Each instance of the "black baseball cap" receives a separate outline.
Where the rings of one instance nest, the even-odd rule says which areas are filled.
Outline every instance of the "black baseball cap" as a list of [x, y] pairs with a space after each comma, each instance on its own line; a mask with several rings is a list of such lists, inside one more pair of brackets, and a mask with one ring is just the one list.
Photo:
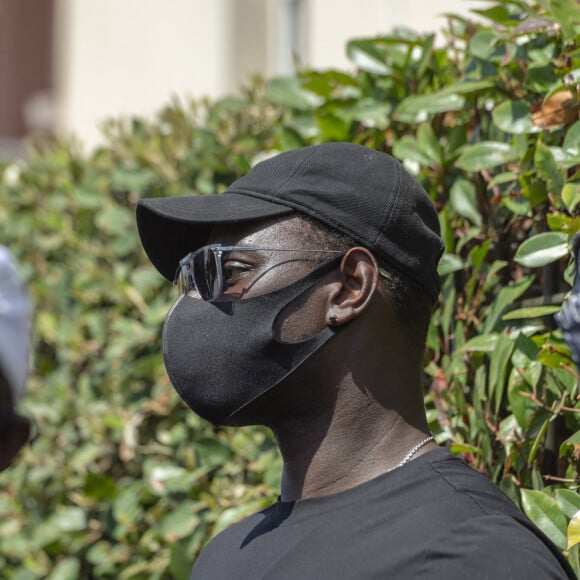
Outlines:
[[438, 217], [430, 197], [416, 180], [391, 156], [363, 146], [349, 143], [326, 143], [285, 152], [258, 163], [243, 177], [237, 180], [222, 194], [175, 197], [148, 198], [140, 200], [137, 207], [137, 224], [143, 246], [151, 262], [168, 280], [173, 281], [179, 261], [190, 252], [206, 244], [212, 225], [288, 216], [295, 213], [307, 216], [351, 237], [354, 241], [372, 251], [377, 260], [402, 272], [424, 288], [434, 297], [439, 293], [441, 283], [437, 271], [437, 265], [443, 250]]

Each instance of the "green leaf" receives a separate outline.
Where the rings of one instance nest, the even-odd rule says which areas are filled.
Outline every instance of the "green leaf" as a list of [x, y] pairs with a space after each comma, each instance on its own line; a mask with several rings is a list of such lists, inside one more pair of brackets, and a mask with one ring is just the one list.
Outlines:
[[324, 102], [323, 98], [310, 91], [306, 90], [301, 84], [299, 79], [288, 77], [278, 77], [273, 79], [268, 83], [267, 90], [268, 97], [272, 102], [301, 111], [310, 111], [314, 110]]
[[479, 448], [472, 445], [464, 444], [454, 444], [449, 447], [449, 449], [453, 454], [457, 455], [461, 453], [474, 453], [479, 455], [483, 455], [483, 451]]
[[431, 164], [438, 167], [442, 165], [443, 162], [442, 157], [442, 149], [437, 137], [432, 127], [429, 123], [424, 123], [419, 126], [417, 133], [417, 140], [420, 148], [431, 161]]
[[495, 88], [495, 83], [491, 80], [463, 80], [458, 82], [449, 84], [438, 93], [440, 94], [444, 94], [467, 95], [481, 92], [487, 89]]
[[566, 37], [573, 41], [577, 33], [577, 24], [580, 23], [580, 9], [577, 2], [574, 0], [551, 0], [550, 5], [552, 14], [558, 23], [559, 22]]
[[316, 119], [323, 139], [327, 141], [345, 141], [349, 139], [350, 135], [350, 124], [338, 115], [332, 112], [319, 109], [316, 113]]
[[116, 520], [124, 527], [129, 529], [135, 526], [143, 511], [140, 501], [140, 496], [137, 490], [130, 488], [125, 489], [113, 503], [113, 514]]
[[[303, 87], [321, 96], [325, 99], [331, 99], [336, 95], [338, 90], [340, 95], [344, 96], [343, 90], [346, 88], [348, 95], [353, 88], [357, 92], [359, 86], [358, 79], [355, 77], [340, 71], [334, 70], [319, 71], [313, 70], [301, 71], [300, 76]], [[360, 92], [355, 93], [360, 97]]]
[[553, 157], [557, 169], [562, 172], [564, 170], [574, 166], [580, 164], [580, 147], [572, 147], [566, 150], [560, 147], [548, 147]]
[[515, 346], [515, 341], [504, 333], [500, 334], [490, 358], [490, 368], [488, 376], [488, 395], [490, 400], [495, 398], [495, 412], [498, 412], [501, 404], [505, 388], [507, 371], [511, 356]]
[[531, 466], [533, 463], [540, 447], [544, 440], [550, 423], [552, 418], [547, 418], [543, 423], [538, 434], [535, 438], [530, 451], [527, 461], [527, 465]]
[[580, 121], [576, 121], [571, 127], [567, 129], [566, 134], [563, 145], [564, 150], [572, 149], [577, 150], [580, 146]]
[[492, 116], [494, 123], [498, 128], [507, 133], [518, 134], [538, 133], [541, 129], [533, 124], [529, 105], [524, 101], [518, 100], [516, 101], [506, 101], [502, 103], [494, 109]]
[[484, 287], [484, 291], [487, 292], [492, 288], [498, 283], [499, 279], [498, 273], [508, 265], [507, 261], [501, 260], [495, 260], [491, 265], [487, 273]]
[[63, 506], [57, 511], [53, 520], [57, 528], [63, 531], [77, 531], [85, 529], [86, 525], [86, 516], [85, 512], [82, 508], [74, 506]]
[[515, 440], [520, 429], [517, 421], [514, 415], [510, 414], [504, 419], [500, 423], [499, 429], [497, 435], [498, 440], [503, 441]]
[[470, 11], [490, 20], [496, 23], [506, 23], [510, 21], [510, 11], [504, 6], [496, 5], [486, 9], [475, 9]]
[[88, 474], [85, 480], [84, 489], [84, 494], [88, 497], [99, 500], [110, 500], [114, 498], [116, 494], [116, 485], [115, 480], [108, 475], [96, 473], [88, 473]]
[[82, 208], [95, 210], [101, 208], [103, 201], [103, 195], [98, 191], [85, 186], [77, 186], [73, 188], [73, 194], [74, 202], [78, 204]]
[[477, 81], [464, 81], [451, 84], [439, 91], [431, 94], [423, 95], [413, 95], [408, 97], [402, 101], [396, 110], [394, 116], [401, 121], [411, 123], [417, 123], [425, 121], [431, 115], [449, 111], [453, 111], [462, 109], [465, 103], [465, 95], [476, 93], [491, 88], [495, 86], [494, 82], [483, 80]]
[[571, 360], [570, 361], [569, 351], [565, 350], [566, 347], [557, 348], [552, 344], [548, 343], [544, 343], [541, 348], [538, 354], [538, 361], [540, 361], [544, 367], [548, 367], [554, 369], [561, 369], [562, 364], [570, 364]]
[[128, 228], [133, 227], [133, 217], [126, 208], [119, 206], [109, 206], [98, 213], [95, 221], [98, 227], [107, 233], [121, 236]]
[[461, 258], [454, 254], [444, 253], [441, 258], [438, 265], [438, 272], [440, 276], [444, 276], [453, 272], [459, 271], [464, 268], [464, 264]]
[[479, 269], [481, 268], [489, 252], [491, 244], [491, 239], [486, 240], [480, 245], [475, 246], [472, 250], [470, 254], [470, 260], [475, 269]]
[[457, 352], [493, 352], [499, 339], [499, 335], [495, 333], [490, 333], [474, 337], [466, 342]]
[[196, 451], [199, 458], [200, 464], [204, 465], [215, 466], [225, 463], [232, 457], [232, 450], [226, 445], [217, 439], [207, 438], [201, 438], [196, 441]]
[[521, 361], [520, 351], [516, 350], [512, 358], [512, 370], [509, 377], [508, 396], [509, 406], [520, 427], [524, 430], [529, 429], [529, 423], [536, 412], [536, 408], [530, 400], [524, 395], [531, 392], [539, 382], [542, 372], [542, 365], [537, 361], [533, 360]]
[[306, 144], [304, 140], [300, 134], [294, 129], [290, 127], [281, 127], [278, 133], [280, 143], [280, 147], [282, 151], [292, 150], [297, 148], [302, 147]]
[[522, 506], [526, 514], [561, 550], [566, 549], [567, 545], [567, 523], [565, 515], [561, 512], [555, 500], [543, 492], [532, 490], [522, 489], [521, 493], [522, 497]]
[[556, 489], [556, 500], [562, 512], [569, 518], [574, 517], [580, 509], [580, 494], [574, 491], [567, 489]]
[[564, 457], [570, 453], [577, 452], [580, 448], [580, 431], [576, 431], [574, 434], [567, 439], [561, 444], [559, 453], [560, 457]]
[[533, 277], [528, 276], [502, 288], [499, 292], [492, 304], [486, 316], [483, 327], [483, 332], [489, 332], [495, 329], [496, 325], [501, 319], [503, 312], [509, 307], [529, 288], [533, 281]]
[[423, 122], [431, 115], [444, 112], [458, 110], [463, 107], [465, 100], [463, 96], [456, 94], [449, 94], [445, 92], [436, 94], [413, 96], [409, 97], [402, 101], [394, 113], [394, 117], [402, 122], [413, 123]]
[[567, 234], [555, 232], [546, 232], [534, 236], [528, 239], [519, 246], [513, 259], [524, 267], [532, 268], [536, 268], [544, 266], [560, 259], [568, 254]]
[[198, 504], [191, 503], [182, 503], [177, 510], [171, 513], [162, 518], [158, 525], [160, 533], [169, 543], [188, 536], [194, 531], [199, 524], [200, 519], [199, 514], [200, 508]]
[[46, 580], [76, 580], [80, 577], [81, 567], [80, 561], [77, 558], [70, 557], [60, 560]]
[[580, 182], [570, 182], [563, 186], [561, 196], [568, 211], [571, 213], [580, 201]]
[[534, 171], [533, 176], [527, 175], [521, 175], [520, 180], [522, 187], [522, 195], [526, 197], [529, 201], [530, 206], [533, 208], [546, 201], [548, 197], [547, 196], [546, 185], [543, 181], [539, 180]]
[[504, 197], [501, 202], [501, 205], [507, 208], [511, 212], [516, 215], [521, 216], [526, 216], [530, 214], [530, 204], [528, 199], [522, 196], [518, 196], [517, 198], [513, 199], [509, 197]]
[[518, 178], [518, 174], [513, 172], [504, 172], [495, 176], [488, 185], [488, 189], [491, 189], [492, 187], [506, 183], [510, 183], [516, 181]]
[[514, 147], [506, 143], [490, 141], [483, 141], [483, 142], [463, 147], [460, 155], [456, 163], [458, 166], [467, 171], [479, 171], [487, 169], [513, 161], [519, 157]]
[[136, 167], [120, 167], [114, 171], [111, 177], [111, 186], [114, 190], [123, 191], [134, 191], [141, 194], [146, 193], [149, 188], [153, 186], [158, 179], [158, 177], [153, 171]]
[[359, 69], [373, 74], [382, 75], [389, 75], [390, 68], [385, 61], [385, 58], [372, 40], [352, 40], [347, 43], [346, 52], [348, 57]]
[[577, 545], [568, 550], [567, 559], [576, 577], [580, 577], [580, 555], [579, 546]]
[[363, 124], [367, 127], [377, 127], [381, 128], [388, 127], [390, 123], [390, 115], [393, 109], [393, 105], [389, 103], [383, 103], [370, 99], [359, 99], [356, 103], [350, 110], [344, 112], [343, 117]]
[[568, 540], [567, 545], [567, 549], [570, 550], [574, 546], [580, 543], [580, 509], [572, 518], [569, 523], [567, 530], [567, 538]]
[[417, 64], [417, 75], [420, 79], [425, 74], [433, 60], [434, 47], [436, 43], [436, 34], [430, 34], [425, 37], [422, 43], [422, 54]]
[[174, 579], [184, 578], [184, 579], [189, 577], [191, 572], [192, 551], [188, 544], [190, 543], [185, 540], [178, 542], [171, 542], [171, 557], [169, 565], [169, 569]]
[[575, 69], [568, 71], [562, 78], [565, 84], [570, 87], [575, 88], [580, 81], [580, 68], [575, 68]]
[[493, 54], [496, 49], [496, 45], [499, 39], [496, 33], [490, 29], [485, 29], [481, 30], [478, 30], [469, 43], [468, 49], [471, 54], [482, 60], [488, 60], [491, 55]]
[[534, 163], [539, 176], [546, 180], [549, 192], [559, 197], [563, 188], [565, 176], [564, 172], [557, 164], [551, 149], [547, 147], [544, 143], [538, 140], [534, 157]]
[[476, 226], [481, 226], [482, 220], [477, 204], [477, 197], [475, 187], [470, 181], [462, 178], [458, 178], [451, 188], [449, 202], [451, 207], [460, 215], [470, 220]]
[[416, 139], [410, 136], [404, 136], [396, 142], [393, 148], [393, 155], [404, 162], [418, 163], [419, 165], [430, 166], [432, 161], [428, 154], [420, 147]]
[[560, 310], [560, 306], [538, 306], [536, 307], [530, 307], [520, 308], [509, 312], [502, 316], [503, 321], [511, 320], [526, 319], [543, 317], [552, 315]]
[[560, 232], [564, 232], [571, 233], [573, 226], [573, 218], [567, 215], [562, 212], [556, 213], [548, 214], [546, 218], [547, 224], [550, 231]]

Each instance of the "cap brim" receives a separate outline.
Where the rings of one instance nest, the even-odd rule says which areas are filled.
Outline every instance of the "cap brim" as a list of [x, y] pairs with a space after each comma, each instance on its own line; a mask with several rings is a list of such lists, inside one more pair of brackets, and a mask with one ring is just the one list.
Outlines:
[[217, 195], [153, 198], [142, 199], [138, 202], [136, 216], [138, 229], [142, 244], [150, 260], [163, 276], [172, 282], [179, 262], [188, 253], [206, 244], [212, 226], [219, 224], [236, 223], [285, 216], [295, 212], [292, 208], [245, 195], [230, 193]]

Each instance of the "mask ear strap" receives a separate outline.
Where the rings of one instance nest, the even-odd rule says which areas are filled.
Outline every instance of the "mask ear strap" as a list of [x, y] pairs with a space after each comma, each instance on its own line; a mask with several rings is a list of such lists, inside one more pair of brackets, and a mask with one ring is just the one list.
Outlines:
[[[296, 288], [295, 292], [281, 307], [278, 313], [275, 317], [272, 324], [272, 335], [274, 339], [282, 344], [300, 344], [281, 341], [279, 337], [280, 333], [280, 327], [279, 320], [285, 313], [287, 308], [301, 298], [315, 286], [324, 276], [337, 267], [337, 265], [345, 255], [341, 253], [339, 256], [335, 256], [327, 260], [303, 278], [286, 287], [268, 295], [271, 296], [285, 292], [290, 288]], [[308, 342], [314, 339], [308, 339], [304, 342]]]

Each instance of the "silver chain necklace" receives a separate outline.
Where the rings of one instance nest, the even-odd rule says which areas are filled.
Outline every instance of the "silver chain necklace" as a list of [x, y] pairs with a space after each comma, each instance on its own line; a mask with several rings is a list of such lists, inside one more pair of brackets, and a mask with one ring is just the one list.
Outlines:
[[406, 464], [411, 460], [418, 450], [428, 443], [434, 440], [434, 435], [430, 435], [430, 436], [426, 438], [414, 446], [401, 461], [392, 469], [396, 469]]

